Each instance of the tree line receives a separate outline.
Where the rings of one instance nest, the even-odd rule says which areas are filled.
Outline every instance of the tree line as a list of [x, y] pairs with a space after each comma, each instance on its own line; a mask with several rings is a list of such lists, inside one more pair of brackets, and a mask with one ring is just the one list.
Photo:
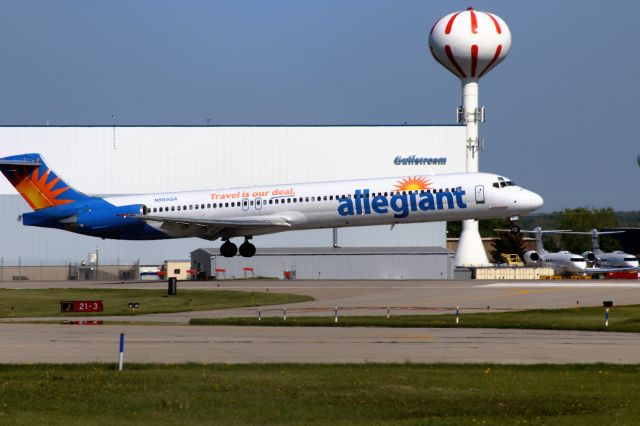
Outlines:
[[[575, 231], [589, 231], [593, 229], [603, 229], [623, 227], [640, 227], [640, 211], [626, 212], [616, 212], [611, 208], [594, 208], [580, 207], [572, 209], [567, 209], [557, 212], [536, 214], [521, 218], [520, 225], [522, 229], [529, 230], [539, 226], [543, 229], [567, 229]], [[479, 221], [480, 235], [484, 238], [494, 238], [494, 249], [490, 254], [490, 261], [497, 263], [502, 263], [501, 254], [517, 254], [522, 257], [525, 251], [523, 238], [533, 236], [529, 234], [514, 234], [510, 232], [499, 232], [498, 229], [510, 229], [510, 222], [506, 219], [487, 219]], [[546, 234], [544, 238], [545, 248], [549, 251], [567, 250], [578, 254], [591, 249], [591, 237], [584, 235], [556, 234]], [[604, 235], [600, 239], [600, 246], [605, 251], [621, 250], [621, 245], [614, 235]], [[461, 221], [447, 222], [447, 237], [456, 238], [460, 236], [461, 228]]]

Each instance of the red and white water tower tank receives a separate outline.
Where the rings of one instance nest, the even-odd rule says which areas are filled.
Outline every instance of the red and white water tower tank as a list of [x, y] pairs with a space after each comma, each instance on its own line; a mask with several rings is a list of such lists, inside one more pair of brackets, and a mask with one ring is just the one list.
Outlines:
[[434, 24], [429, 36], [429, 46], [432, 54], [438, 62], [458, 77], [462, 79], [479, 79], [503, 60], [509, 53], [511, 46], [511, 33], [505, 22], [498, 16], [487, 12], [477, 11], [472, 8], [462, 11], [454, 12], [443, 17]]

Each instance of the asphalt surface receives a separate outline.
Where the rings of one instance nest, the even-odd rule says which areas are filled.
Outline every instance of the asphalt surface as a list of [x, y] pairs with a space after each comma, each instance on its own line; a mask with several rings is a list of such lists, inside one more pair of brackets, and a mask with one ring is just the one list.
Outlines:
[[[237, 363], [260, 362], [475, 362], [522, 363], [591, 363], [595, 362], [640, 363], [640, 336], [630, 333], [527, 330], [449, 329], [246, 327], [186, 326], [191, 317], [244, 316], [257, 315], [257, 307], [214, 311], [120, 317], [92, 317], [91, 320], [142, 321], [160, 325], [77, 325], [12, 323], [9, 319], [0, 324], [0, 363], [57, 362], [117, 362], [119, 333], [125, 332], [125, 359], [130, 362], [214, 362]], [[180, 282], [177, 289], [231, 289], [255, 292], [284, 292], [312, 295], [316, 300], [287, 306], [287, 315], [332, 315], [337, 305], [340, 315], [384, 315], [389, 306], [393, 315], [453, 312], [457, 305], [462, 312], [532, 309], [584, 306], [602, 306], [603, 300], [612, 300], [614, 305], [640, 303], [640, 285], [635, 281], [564, 281], [510, 282], [480, 281], [299, 281]], [[95, 288], [166, 288], [166, 283], [21, 282], [0, 284], [4, 288], [90, 287]], [[263, 316], [282, 316], [282, 306], [261, 307]]]
[[341, 363], [390, 362], [515, 363], [519, 364], [542, 363], [591, 363], [595, 362], [640, 363], [640, 340], [636, 334], [530, 330], [461, 329], [320, 328], [276, 327], [140, 326], [82, 326], [64, 325], [6, 324], [0, 327], [1, 344], [0, 363], [51, 363], [118, 362], [119, 334], [125, 332], [125, 362], [175, 363], [179, 362], [252, 363]]

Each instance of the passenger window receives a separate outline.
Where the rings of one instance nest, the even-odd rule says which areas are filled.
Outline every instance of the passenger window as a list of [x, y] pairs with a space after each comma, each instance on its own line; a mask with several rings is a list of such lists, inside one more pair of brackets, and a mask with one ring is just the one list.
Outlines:
[[305, 202], [309, 202], [309, 197], [305, 197]]
[[171, 211], [175, 211], [175, 206], [171, 206]]
[[211, 204], [209, 202], [207, 205], [207, 208], [211, 208]]
[[330, 197], [329, 195], [329, 200], [334, 200], [332, 199], [334, 198], [332, 194]]
[[177, 210], [180, 211], [181, 210], [181, 206], [177, 206]]
[[224, 202], [224, 207], [229, 207], [229, 203], [227, 201], [225, 204]]
[[252, 199], [249, 204], [250, 204], [252, 207], [254, 203]]

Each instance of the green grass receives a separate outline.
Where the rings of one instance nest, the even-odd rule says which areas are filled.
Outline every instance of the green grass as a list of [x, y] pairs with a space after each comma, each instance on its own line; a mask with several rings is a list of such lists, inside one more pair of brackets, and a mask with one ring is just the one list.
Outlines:
[[435, 327], [496, 328], [545, 329], [569, 330], [640, 332], [640, 305], [627, 305], [610, 308], [608, 328], [604, 324], [604, 309], [592, 307], [576, 309], [557, 309], [502, 312], [464, 313], [460, 315], [460, 324], [455, 324], [455, 314], [431, 315], [410, 315], [392, 316], [388, 319], [384, 316], [342, 316], [336, 325], [333, 316], [317, 317], [296, 317], [289, 315], [286, 321], [279, 317], [264, 317], [259, 322], [257, 317], [245, 318], [192, 318], [189, 324], [196, 325], [307, 326], [374, 327]]
[[640, 415], [640, 366], [588, 365], [539, 365], [535, 366], [414, 364], [313, 365], [127, 365], [121, 373], [106, 365], [0, 365], [0, 423], [15, 425], [47, 424], [52, 425], [78, 424], [89, 425], [136, 424], [295, 425], [450, 425], [493, 424], [506, 425], [529, 424], [564, 425], [636, 424]]
[[0, 317], [47, 317], [80, 315], [85, 316], [93, 314], [72, 314], [60, 312], [60, 300], [102, 300], [104, 305], [104, 311], [92, 315], [128, 315], [132, 314], [128, 307], [128, 302], [138, 302], [141, 308], [136, 310], [133, 314], [163, 313], [208, 310], [238, 307], [289, 303], [312, 300], [310, 296], [275, 293], [259, 292], [251, 293], [247, 292], [214, 290], [215, 291], [178, 290], [178, 295], [169, 297], [166, 290], [103, 289], [0, 289]]

